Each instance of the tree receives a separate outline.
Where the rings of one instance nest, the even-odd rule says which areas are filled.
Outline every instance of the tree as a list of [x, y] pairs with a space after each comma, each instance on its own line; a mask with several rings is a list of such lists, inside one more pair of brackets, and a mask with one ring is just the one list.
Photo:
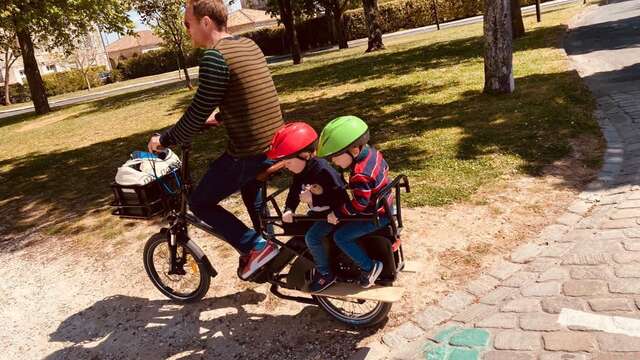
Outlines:
[[318, 0], [321, 7], [332, 16], [334, 29], [337, 36], [338, 45], [340, 49], [348, 48], [347, 29], [346, 19], [344, 14], [347, 9], [354, 4], [354, 0]]
[[183, 24], [184, 12], [183, 7], [184, 1], [178, 0], [135, 0], [134, 6], [141, 16], [143, 22], [152, 27], [154, 33], [160, 37], [168, 48], [176, 52], [177, 56], [178, 66], [184, 72], [185, 78], [185, 84], [189, 89], [193, 88], [186, 63], [185, 49], [188, 43], [188, 36]]
[[15, 29], [22, 55], [25, 71], [36, 113], [44, 114], [50, 111], [49, 105], [44, 86], [35, 55], [34, 39], [38, 39], [38, 44], [48, 44], [52, 47], [71, 47], [75, 39], [87, 34], [97, 26], [108, 32], [124, 33], [131, 32], [133, 25], [127, 14], [129, 7], [128, 0], [87, 0], [79, 1], [57, 0], [4, 0], [0, 8], [0, 28], [5, 29], [11, 27]]
[[511, 0], [511, 14], [512, 24], [513, 38], [516, 39], [522, 37], [525, 33], [525, 29], [522, 16], [521, 5], [520, 0]]
[[514, 91], [514, 83], [512, 63], [513, 53], [513, 43], [511, 23], [510, 0], [485, 0], [484, 23], [485, 50], [484, 63], [485, 80], [484, 93], [510, 93]]
[[294, 9], [292, 5], [292, 0], [277, 0], [281, 22], [284, 24], [285, 28], [286, 43], [289, 45], [294, 66], [301, 63], [302, 59], [300, 47], [295, 26], [295, 18]]
[[384, 45], [382, 39], [382, 31], [379, 22], [379, 16], [378, 9], [377, 0], [363, 0], [363, 7], [367, 24], [368, 30], [368, 47], [366, 52], [378, 51], [376, 50], [384, 49]]
[[10, 78], [10, 69], [17, 59], [21, 56], [20, 47], [19, 47], [15, 31], [9, 27], [5, 29], [0, 29], [0, 50], [4, 55], [3, 61], [4, 67], [3, 71], [4, 79], [4, 105], [11, 105], [10, 94], [10, 88], [9, 84]]
[[91, 91], [91, 82], [89, 78], [89, 73], [93, 67], [97, 66], [99, 51], [94, 40], [90, 35], [86, 35], [74, 42], [74, 47], [72, 48], [65, 49], [63, 56], [65, 60], [74, 64], [75, 68], [80, 71], [87, 86], [87, 90]]

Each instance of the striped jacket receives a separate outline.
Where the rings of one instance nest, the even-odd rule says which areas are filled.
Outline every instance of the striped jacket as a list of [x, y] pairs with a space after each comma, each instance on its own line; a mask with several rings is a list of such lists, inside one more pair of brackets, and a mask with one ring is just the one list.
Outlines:
[[205, 51], [199, 65], [199, 85], [191, 104], [180, 120], [171, 128], [162, 135], [160, 141], [164, 147], [180, 143], [190, 143], [193, 136], [198, 132], [215, 109], [219, 107], [223, 125], [228, 135], [227, 152], [235, 157], [243, 157], [261, 154], [267, 151], [275, 131], [284, 125], [278, 97], [271, 74], [262, 51], [251, 39], [234, 36], [221, 39], [213, 48]]
[[[378, 214], [384, 214], [384, 206], [375, 210], [375, 205], [374, 200], [379, 192], [390, 182], [388, 175], [388, 164], [384, 159], [382, 153], [367, 144], [362, 150], [355, 160], [351, 170], [348, 186], [352, 194], [352, 200], [344, 204], [341, 209], [342, 215], [353, 215], [372, 214], [377, 210]], [[388, 199], [391, 205], [391, 193]]]

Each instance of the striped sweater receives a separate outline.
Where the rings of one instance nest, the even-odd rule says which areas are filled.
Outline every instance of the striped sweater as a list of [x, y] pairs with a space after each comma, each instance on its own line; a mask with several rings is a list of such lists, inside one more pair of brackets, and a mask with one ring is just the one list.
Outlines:
[[[355, 159], [351, 169], [350, 177], [348, 182], [348, 186], [352, 194], [352, 200], [344, 204], [341, 209], [342, 215], [372, 214], [377, 210], [378, 214], [384, 214], [384, 206], [376, 209], [374, 200], [379, 192], [389, 183], [388, 170], [388, 166], [381, 152], [368, 145], [363, 147], [361, 152]], [[392, 200], [391, 195], [389, 196], [390, 205]]]
[[215, 109], [219, 107], [223, 125], [228, 135], [227, 152], [234, 156], [243, 157], [261, 154], [267, 151], [275, 131], [283, 125], [282, 115], [277, 93], [265, 57], [257, 45], [250, 39], [235, 36], [221, 39], [213, 48], [205, 51], [200, 63], [199, 72], [199, 85], [191, 104], [180, 120], [171, 128], [162, 135], [160, 141], [164, 147], [180, 143], [190, 143], [193, 136], [198, 132]]

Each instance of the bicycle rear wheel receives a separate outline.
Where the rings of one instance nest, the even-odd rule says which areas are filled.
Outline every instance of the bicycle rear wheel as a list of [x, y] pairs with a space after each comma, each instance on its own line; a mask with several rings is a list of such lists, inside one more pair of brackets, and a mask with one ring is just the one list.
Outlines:
[[199, 260], [192, 249], [186, 244], [177, 244], [176, 261], [181, 274], [169, 274], [171, 268], [170, 257], [170, 244], [167, 233], [157, 233], [150, 238], [145, 245], [144, 250], [144, 266], [147, 273], [152, 282], [159, 291], [169, 298], [177, 302], [184, 303], [194, 302], [203, 298], [206, 294], [210, 285], [210, 275], [207, 266]]

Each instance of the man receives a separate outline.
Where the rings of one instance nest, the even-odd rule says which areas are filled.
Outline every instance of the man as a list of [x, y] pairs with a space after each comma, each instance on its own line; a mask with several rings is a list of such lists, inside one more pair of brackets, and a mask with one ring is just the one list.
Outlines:
[[[249, 228], [232, 214], [220, 206], [219, 202], [239, 190], [255, 227], [257, 223], [257, 199], [259, 195], [259, 184], [254, 177], [270, 164], [265, 155], [274, 134], [283, 124], [281, 109], [271, 74], [263, 54], [254, 42], [249, 39], [230, 35], [226, 32], [227, 12], [225, 4], [220, 0], [188, 0], [184, 22], [194, 46], [206, 49], [199, 66], [199, 86], [190, 106], [180, 120], [162, 135], [156, 134], [149, 140], [148, 149], [153, 152], [172, 145], [190, 143], [192, 138], [205, 124], [223, 126], [228, 136], [226, 152], [211, 163], [208, 170], [190, 197], [189, 203], [191, 211], [210, 226], [227, 242], [236, 248], [241, 254], [238, 275], [243, 279], [249, 278], [255, 271], [277, 255], [279, 249], [274, 243], [267, 241], [254, 230]], [[222, 122], [209, 117], [218, 106]]]

